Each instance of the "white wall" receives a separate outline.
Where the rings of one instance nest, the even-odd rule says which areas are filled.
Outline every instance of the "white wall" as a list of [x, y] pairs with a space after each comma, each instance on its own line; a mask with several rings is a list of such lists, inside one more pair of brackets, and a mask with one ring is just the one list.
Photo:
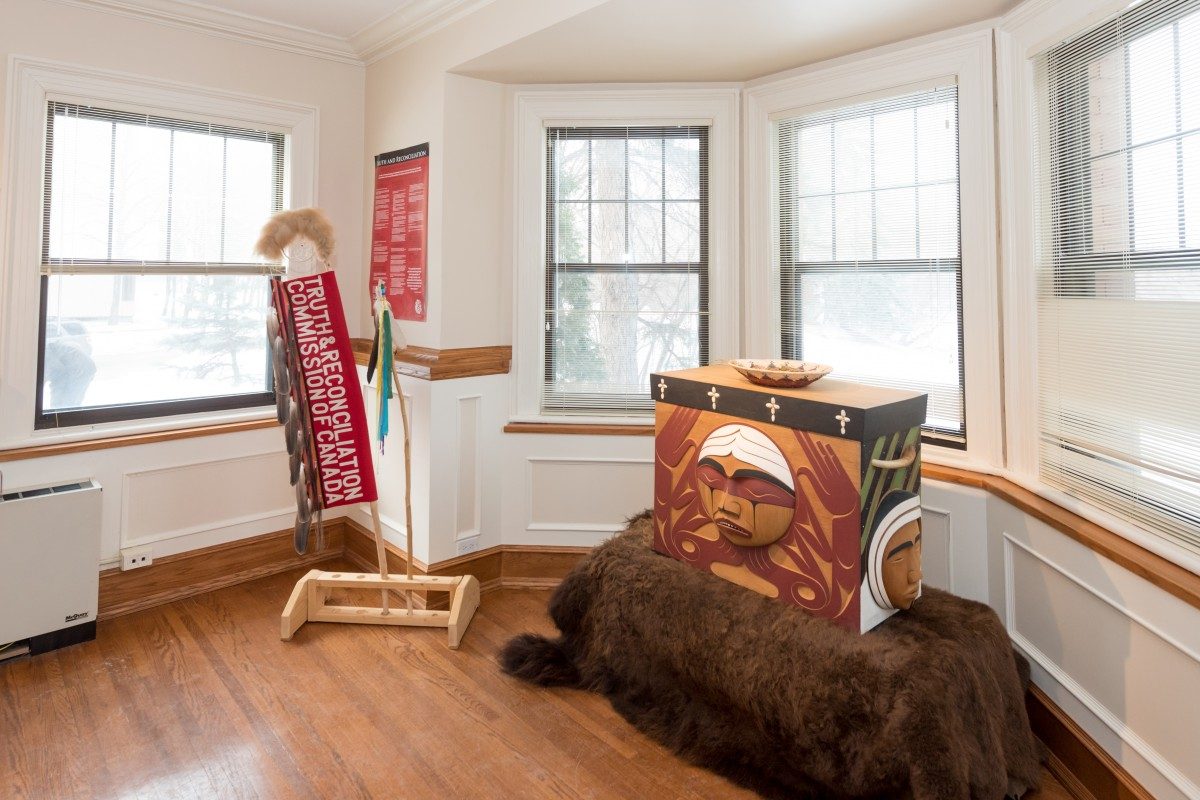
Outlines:
[[[512, 340], [511, 167], [510, 108], [503, 85], [454, 74], [456, 66], [598, 4], [601, 0], [572, 0], [550, 4], [528, 0], [499, 0], [366, 67], [364, 198], [368, 203], [373, 189], [372, 156], [423, 142], [430, 142], [430, 196], [427, 251], [427, 321], [401, 323], [410, 344], [441, 349], [509, 344]], [[524, 462], [509, 458], [511, 438], [501, 432], [510, 412], [510, 374], [430, 382], [401, 378], [407, 394], [412, 393], [414, 557], [427, 564], [513, 540], [507, 523], [514, 498], [525, 496], [509, 479]], [[393, 466], [381, 483], [380, 505], [387, 539], [404, 547], [402, 473]], [[370, 220], [363, 220], [363, 242], [370, 243]], [[575, 446], [592, 449], [586, 438], [572, 437]], [[363, 295], [362, 336], [369, 317]], [[354, 510], [355, 520], [366, 523], [365, 511]], [[587, 543], [568, 536], [558, 543]]]
[[[443, 348], [504, 344], [511, 340], [508, 310], [512, 298], [501, 295], [511, 267], [503, 243], [508, 235], [502, 224], [507, 218], [502, 196], [506, 153], [503, 149], [506, 115], [502, 85], [452, 74], [454, 68], [482, 54], [600, 4], [604, 0], [559, 0], [551, 4], [534, 0], [496, 0], [481, 9], [366, 67], [366, 157], [424, 142], [430, 142], [430, 199], [428, 237], [427, 321], [401, 323], [407, 338], [414, 345]], [[374, 187], [369, 163], [363, 191], [369, 195]], [[369, 243], [370, 227], [366, 219], [362, 231], [364, 241]]]
[[935, 481], [922, 481], [925, 582], [991, 605], [1006, 625], [1016, 646], [1030, 661], [1033, 681], [1158, 799], [1200, 799], [1200, 678], [1200, 611], [1003, 500], [983, 490]]
[[[362, 306], [354, 300], [362, 284], [362, 182], [364, 69], [44, 0], [4, 0], [0, 39], [0, 91], [8, 98], [10, 57], [18, 56], [62, 62], [90, 69], [153, 77], [192, 86], [317, 107], [318, 121], [316, 200], [328, 213], [339, 235], [336, 262], [351, 330], [359, 329]], [[263, 430], [1, 463], [6, 487], [13, 488], [94, 476], [104, 486], [101, 555], [104, 564], [117, 560], [121, 546], [150, 542], [156, 557], [289, 527], [293, 518], [280, 431]], [[13, 270], [38, 270], [37, 263], [3, 263], [0, 275], [10, 276]], [[7, 202], [39, 205], [40, 197], [11, 197]], [[11, 135], [7, 109], [0, 118], [0, 129]], [[6, 184], [12, 164], [0, 164], [0, 180]], [[0, 370], [0, 381], [12, 381], [12, 375]]]
[[501, 444], [503, 500], [501, 514], [504, 542], [514, 544], [593, 546], [622, 529], [627, 518], [653, 506], [653, 437], [644, 436], [595, 436], [527, 434], [504, 434]]
[[1200, 611], [995, 496], [989, 499], [987, 522], [993, 579], [992, 602], [1007, 624], [1016, 646], [1030, 658], [1035, 682], [1156, 797], [1167, 800], [1200, 799], [1200, 662]]
[[[501, 512], [504, 466], [498, 441], [507, 417], [507, 375], [493, 375], [453, 380], [431, 381], [401, 377], [411, 422], [413, 553], [418, 562], [428, 565], [476, 550], [501, 545]], [[381, 458], [375, 448], [380, 512], [385, 538], [402, 550], [406, 549], [403, 456], [403, 442], [400, 436], [398, 402], [393, 400], [390, 409], [393, 433]], [[349, 515], [365, 527], [372, 524], [366, 507], [349, 508]], [[373, 419], [375, 405], [374, 392], [364, 385], [369, 419]]]

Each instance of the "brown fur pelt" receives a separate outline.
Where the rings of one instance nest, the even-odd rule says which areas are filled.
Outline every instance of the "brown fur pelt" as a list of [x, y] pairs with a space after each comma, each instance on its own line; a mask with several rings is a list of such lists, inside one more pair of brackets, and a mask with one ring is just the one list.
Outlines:
[[305, 238], [312, 242], [321, 261], [329, 263], [335, 245], [332, 225], [322, 211], [315, 207], [282, 211], [274, 214], [264, 226], [255, 247], [256, 253], [270, 260], [280, 260], [289, 244], [297, 238]]
[[549, 610], [562, 635], [554, 640], [527, 633], [508, 642], [499, 658], [506, 672], [540, 685], [584, 688], [604, 693], [627, 721], [684, 757], [772, 798], [915, 798], [919, 800], [999, 800], [1037, 785], [1043, 751], [1031, 732], [1023, 701], [1029, 667], [1013, 650], [1004, 627], [990, 607], [929, 588], [910, 612], [898, 614], [868, 634], [858, 635], [651, 551], [652, 522], [645, 514], [586, 558], [554, 592]]

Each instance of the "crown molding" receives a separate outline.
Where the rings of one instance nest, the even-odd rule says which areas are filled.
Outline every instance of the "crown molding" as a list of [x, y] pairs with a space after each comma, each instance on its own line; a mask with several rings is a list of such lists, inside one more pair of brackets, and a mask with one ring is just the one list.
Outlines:
[[388, 56], [430, 34], [465, 17], [490, 4], [493, 0], [408, 0], [394, 12], [366, 26], [348, 39], [186, 0], [54, 0], [62, 4], [151, 22], [278, 50], [336, 62], [362, 66]]
[[424, 37], [433, 33], [491, 4], [495, 0], [409, 0], [401, 8], [362, 29], [350, 37], [349, 44], [363, 62], [370, 64], [396, 52]]
[[182, 0], [54, 0], [62, 4], [152, 22], [170, 27], [198, 32], [268, 48], [331, 61], [362, 66], [363, 62], [347, 40], [307, 29]]

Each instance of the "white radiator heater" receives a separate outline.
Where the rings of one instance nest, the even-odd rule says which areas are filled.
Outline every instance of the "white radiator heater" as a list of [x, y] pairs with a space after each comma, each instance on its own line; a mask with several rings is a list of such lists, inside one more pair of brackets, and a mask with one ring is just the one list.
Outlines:
[[6, 486], [0, 496], [0, 646], [27, 641], [29, 653], [35, 654], [95, 638], [100, 550], [101, 487], [94, 479], [12, 491]]

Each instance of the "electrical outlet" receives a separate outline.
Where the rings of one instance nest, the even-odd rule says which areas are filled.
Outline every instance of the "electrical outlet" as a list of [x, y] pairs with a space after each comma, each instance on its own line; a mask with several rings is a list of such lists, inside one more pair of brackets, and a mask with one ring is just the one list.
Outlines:
[[461, 556], [478, 550], [479, 544], [479, 536], [475, 535], [456, 540], [456, 553]]
[[121, 550], [121, 570], [126, 571], [148, 566], [153, 563], [152, 550], [150, 545], [144, 545], [142, 546], [127, 548]]

